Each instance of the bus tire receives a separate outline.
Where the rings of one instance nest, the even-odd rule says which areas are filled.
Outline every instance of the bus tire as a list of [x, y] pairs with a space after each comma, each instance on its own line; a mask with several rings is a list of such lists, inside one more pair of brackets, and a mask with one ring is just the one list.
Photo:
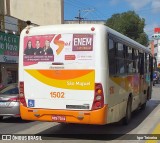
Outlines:
[[123, 123], [124, 125], [128, 125], [131, 119], [132, 109], [132, 99], [130, 96], [128, 99], [127, 105], [125, 119], [124, 117]]

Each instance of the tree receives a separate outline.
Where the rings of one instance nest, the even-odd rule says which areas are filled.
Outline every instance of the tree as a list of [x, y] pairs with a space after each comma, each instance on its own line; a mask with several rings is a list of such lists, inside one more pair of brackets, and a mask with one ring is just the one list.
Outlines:
[[145, 20], [144, 18], [140, 18], [134, 11], [127, 11], [129, 12], [125, 12], [120, 14], [116, 14], [112, 15], [112, 17], [107, 20], [105, 25], [106, 25], [111, 28], [115, 30], [132, 39], [136, 41], [145, 46], [149, 45], [148, 44], [148, 37], [146, 33], [144, 32]]

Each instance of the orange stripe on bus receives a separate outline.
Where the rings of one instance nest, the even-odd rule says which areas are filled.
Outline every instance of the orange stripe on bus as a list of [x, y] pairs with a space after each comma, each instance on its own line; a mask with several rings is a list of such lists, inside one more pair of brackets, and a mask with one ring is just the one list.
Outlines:
[[[58, 115], [65, 116], [66, 118], [66, 123], [70, 123], [85, 124], [92, 124], [103, 125], [107, 123], [107, 117], [108, 105], [106, 105], [102, 108], [97, 110], [88, 111], [84, 111], [80, 110], [79, 111], [69, 110], [63, 110], [45, 109], [36, 109], [25, 107], [22, 105], [20, 105], [21, 118], [25, 120], [46, 121], [53, 122], [52, 117], [52, 115]], [[79, 120], [78, 116], [83, 116], [83, 118], [80, 118]], [[29, 112], [29, 110], [33, 110], [33, 112]], [[40, 116], [35, 116], [38, 115]]]
[[38, 72], [45, 76], [49, 78], [61, 80], [73, 79], [79, 77], [83, 76], [93, 71], [94, 70], [37, 70]]
[[[46, 84], [47, 85], [59, 88], [67, 89], [80, 90], [94, 90], [95, 82], [95, 71], [93, 70], [87, 74], [76, 78], [71, 77], [73, 78], [71, 79], [54, 79], [52, 76], [52, 78], [47, 75], [46, 76], [42, 74], [37, 70], [28, 69], [24, 70], [31, 76], [33, 77], [42, 83]], [[46, 72], [49, 74], [50, 74], [50, 72]], [[62, 76], [64, 76], [63, 73]], [[48, 69], [47, 71], [49, 71]]]

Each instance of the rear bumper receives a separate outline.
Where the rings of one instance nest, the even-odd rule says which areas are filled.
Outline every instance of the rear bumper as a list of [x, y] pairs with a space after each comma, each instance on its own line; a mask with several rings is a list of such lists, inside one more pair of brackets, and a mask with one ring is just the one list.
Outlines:
[[19, 104], [15, 105], [17, 106], [10, 107], [0, 108], [0, 116], [19, 116], [20, 113]]
[[[106, 104], [103, 108], [97, 110], [89, 111], [83, 111], [59, 110], [40, 109], [34, 109], [25, 107], [22, 105], [20, 105], [20, 114], [22, 119], [27, 120], [31, 120], [46, 121], [55, 122], [52, 119], [52, 115], [66, 116], [66, 120], [65, 123], [69, 123], [86, 124], [93, 124], [102, 125], [107, 124], [107, 110], [108, 108]], [[62, 121], [57, 121], [60, 122]]]

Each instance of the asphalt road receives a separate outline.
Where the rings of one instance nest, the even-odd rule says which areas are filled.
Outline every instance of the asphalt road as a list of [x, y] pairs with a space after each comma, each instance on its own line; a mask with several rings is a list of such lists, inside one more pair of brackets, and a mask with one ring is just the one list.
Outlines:
[[[35, 121], [37, 122], [28, 121], [24, 121], [19, 118], [7, 118], [0, 122], [0, 134], [26, 134], [43, 135], [44, 138], [53, 140], [58, 139], [62, 139], [73, 140], [71, 139], [80, 140], [84, 140], [83, 142], [88, 140], [92, 137], [97, 137], [97, 140], [102, 141], [104, 137], [105, 136], [110, 134], [111, 135], [116, 134], [113, 139], [117, 139], [125, 134], [131, 133], [132, 134], [137, 134], [142, 128], [142, 123], [145, 124], [144, 120], [152, 114], [156, 109], [160, 103], [160, 84], [153, 86], [152, 97], [152, 99], [148, 102], [145, 110], [139, 110], [134, 112], [132, 116], [132, 119], [130, 124], [126, 126], [119, 124], [121, 123], [116, 123], [103, 126], [86, 125], [66, 124], [62, 124], [45, 122], [41, 122]], [[151, 122], [149, 126], [146, 123], [146, 127], [150, 126], [154, 123]]]
[[31, 127], [37, 124], [40, 124], [40, 122], [36, 122], [28, 121], [21, 120], [21, 118], [6, 117], [6, 118], [1, 121], [0, 122], [0, 134], [13, 134], [20, 131], [26, 130], [26, 129]]

